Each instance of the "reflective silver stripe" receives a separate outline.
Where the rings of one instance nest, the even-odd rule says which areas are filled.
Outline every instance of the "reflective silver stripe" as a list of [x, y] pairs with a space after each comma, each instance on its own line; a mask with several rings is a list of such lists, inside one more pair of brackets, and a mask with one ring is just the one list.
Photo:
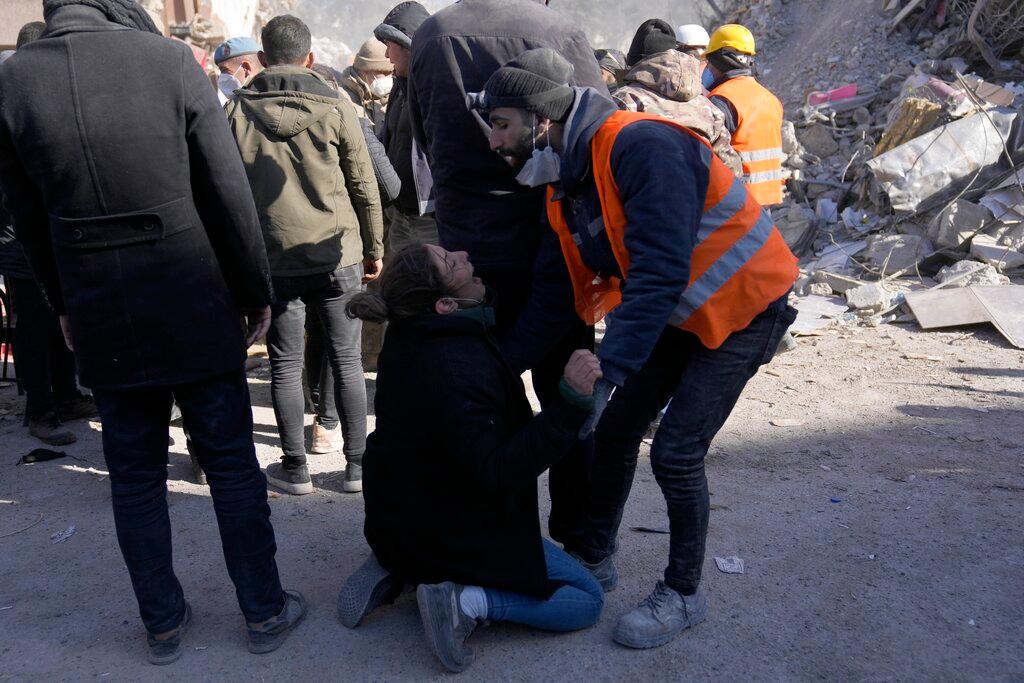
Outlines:
[[684, 291], [676, 308], [669, 321], [671, 325], [678, 326], [686, 322], [693, 313], [702, 306], [764, 246], [772, 233], [773, 224], [763, 212], [755, 225], [690, 286]]
[[588, 226], [588, 231], [592, 237], [596, 237], [601, 234], [604, 230], [605, 225], [603, 216], [598, 216], [595, 220], [591, 221]]
[[782, 170], [773, 170], [745, 175], [744, 180], [749, 184], [755, 184], [772, 181], [783, 180], [785, 179], [786, 175]]
[[744, 183], [738, 179], [734, 179], [728, 193], [711, 209], [703, 214], [698, 235], [698, 244], [706, 240], [711, 234], [739, 212], [746, 205], [747, 195]]
[[578, 248], [581, 245], [582, 241], [581, 237], [576, 233], [574, 232], [570, 234], [573, 240], [573, 241]]
[[747, 151], [739, 152], [742, 162], [753, 162], [773, 160], [777, 159], [782, 160], [786, 158], [781, 148], [771, 148], [769, 149], [757, 150], [746, 152]]

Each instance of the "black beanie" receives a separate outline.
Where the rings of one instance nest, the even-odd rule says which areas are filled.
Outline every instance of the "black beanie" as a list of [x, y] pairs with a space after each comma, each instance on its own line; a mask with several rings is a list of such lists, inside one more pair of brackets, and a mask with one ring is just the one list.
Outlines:
[[708, 63], [715, 67], [719, 72], [726, 73], [739, 69], [750, 69], [753, 59], [750, 55], [743, 54], [731, 48], [726, 47], [706, 55]]
[[374, 29], [374, 36], [381, 42], [393, 42], [406, 48], [410, 48], [413, 36], [421, 24], [430, 16], [425, 7], [418, 2], [408, 0], [397, 5], [387, 14], [383, 22]]
[[631, 68], [639, 62], [657, 54], [676, 48], [678, 44], [674, 29], [667, 21], [660, 19], [649, 19], [640, 26], [635, 35], [626, 58], [626, 65]]
[[524, 109], [552, 121], [561, 122], [567, 119], [574, 101], [574, 93], [569, 84], [573, 77], [574, 67], [556, 51], [548, 48], [537, 48], [524, 52], [495, 71], [485, 85], [485, 100], [481, 107], [489, 110], [504, 107]]

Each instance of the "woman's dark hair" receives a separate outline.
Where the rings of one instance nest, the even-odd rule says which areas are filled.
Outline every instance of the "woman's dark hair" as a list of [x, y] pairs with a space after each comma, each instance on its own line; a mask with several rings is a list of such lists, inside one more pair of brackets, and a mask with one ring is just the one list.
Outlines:
[[380, 276], [378, 292], [360, 292], [345, 306], [348, 317], [376, 323], [394, 321], [435, 312], [435, 305], [438, 300], [450, 294], [442, 276], [435, 263], [428, 248], [423, 244], [415, 244], [405, 248], [390, 260]]

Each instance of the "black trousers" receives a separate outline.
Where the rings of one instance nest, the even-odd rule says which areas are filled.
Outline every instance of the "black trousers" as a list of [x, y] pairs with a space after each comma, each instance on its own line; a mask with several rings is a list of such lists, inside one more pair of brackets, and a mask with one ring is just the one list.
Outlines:
[[10, 278], [17, 316], [17, 326], [14, 341], [14, 349], [16, 373], [26, 392], [26, 415], [28, 420], [37, 419], [56, 408], [56, 403], [74, 398], [78, 392], [74, 356], [67, 348], [57, 316], [47, 304], [39, 287], [34, 280], [23, 278]]
[[[594, 454], [593, 438], [580, 442], [565, 456], [549, 469], [549, 487], [551, 499], [551, 514], [548, 521], [549, 534], [553, 540], [569, 547], [576, 547], [579, 543], [586, 523], [588, 484]], [[511, 329], [529, 301], [532, 273], [530, 269], [500, 269], [477, 267], [474, 272], [495, 295], [496, 334], [499, 338]], [[594, 329], [578, 320], [571, 330], [559, 340], [552, 350], [531, 372], [534, 389], [542, 408], [557, 397], [559, 384], [566, 364], [574, 351], [583, 348], [594, 350]]]
[[581, 546], [575, 548], [587, 562], [598, 562], [614, 552], [617, 534], [634, 478], [640, 442], [660, 410], [670, 403], [654, 438], [650, 454], [653, 472], [666, 500], [671, 536], [665, 584], [684, 594], [694, 594], [701, 579], [710, 508], [705, 459], [711, 443], [731, 413], [748, 381], [754, 376], [760, 366], [770, 361], [796, 314], [782, 298], [756, 317], [748, 327], [731, 335], [718, 349], [707, 349], [694, 334], [666, 326], [645, 365], [614, 392], [595, 433], [595, 456], [590, 484], [589, 517]]
[[188, 385], [119, 391], [97, 390], [93, 392], [102, 419], [104, 453], [110, 477], [116, 533], [146, 628], [152, 634], [174, 629], [184, 616], [185, 604], [183, 590], [173, 570], [171, 532], [167, 501], [168, 429], [172, 400], [177, 400], [198, 461], [207, 475], [227, 567], [243, 614], [248, 622], [263, 622], [279, 613], [285, 602], [275, 559], [276, 544], [267, 501], [266, 481], [255, 455], [251, 403], [244, 369]]

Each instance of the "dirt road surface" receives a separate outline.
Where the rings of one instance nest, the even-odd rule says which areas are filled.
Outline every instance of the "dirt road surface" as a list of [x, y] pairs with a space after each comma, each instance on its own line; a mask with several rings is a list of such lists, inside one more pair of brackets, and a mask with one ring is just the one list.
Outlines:
[[[470, 640], [478, 655], [467, 680], [620, 680], [627, 678], [715, 680], [1020, 680], [1024, 675], [1024, 548], [1020, 529], [1024, 502], [1024, 356], [987, 328], [936, 334], [888, 326], [803, 339], [798, 350], [779, 357], [755, 378], [714, 446], [708, 464], [713, 506], [704, 579], [714, 608], [708, 621], [662, 649], [636, 653], [610, 642], [616, 618], [646, 595], [665, 565], [668, 536], [632, 531], [632, 527], [665, 527], [664, 502], [644, 456], [622, 528], [619, 590], [610, 593], [599, 625], [576, 635], [550, 635], [504, 624], [483, 628]], [[341, 493], [341, 455], [313, 458], [315, 495], [271, 499], [282, 580], [307, 594], [310, 616], [279, 652], [259, 658], [246, 652], [243, 625], [223, 563], [207, 489], [192, 484], [181, 431], [175, 429], [168, 477], [177, 569], [196, 614], [183, 659], [168, 668], [151, 667], [144, 660], [145, 639], [116, 542], [97, 424], [80, 423], [67, 459], [16, 468], [16, 459], [37, 445], [20, 425], [20, 399], [7, 387], [0, 397], [0, 471], [0, 680], [420, 680], [444, 677], [426, 645], [411, 594], [373, 615], [356, 631], [345, 630], [335, 618], [335, 598], [342, 579], [365, 559], [362, 496]], [[279, 454], [265, 366], [251, 372], [260, 462], [271, 463]], [[714, 556], [744, 558], [747, 573], [728, 576], [716, 570]], [[62, 543], [50, 539], [73, 524], [77, 533]]]

